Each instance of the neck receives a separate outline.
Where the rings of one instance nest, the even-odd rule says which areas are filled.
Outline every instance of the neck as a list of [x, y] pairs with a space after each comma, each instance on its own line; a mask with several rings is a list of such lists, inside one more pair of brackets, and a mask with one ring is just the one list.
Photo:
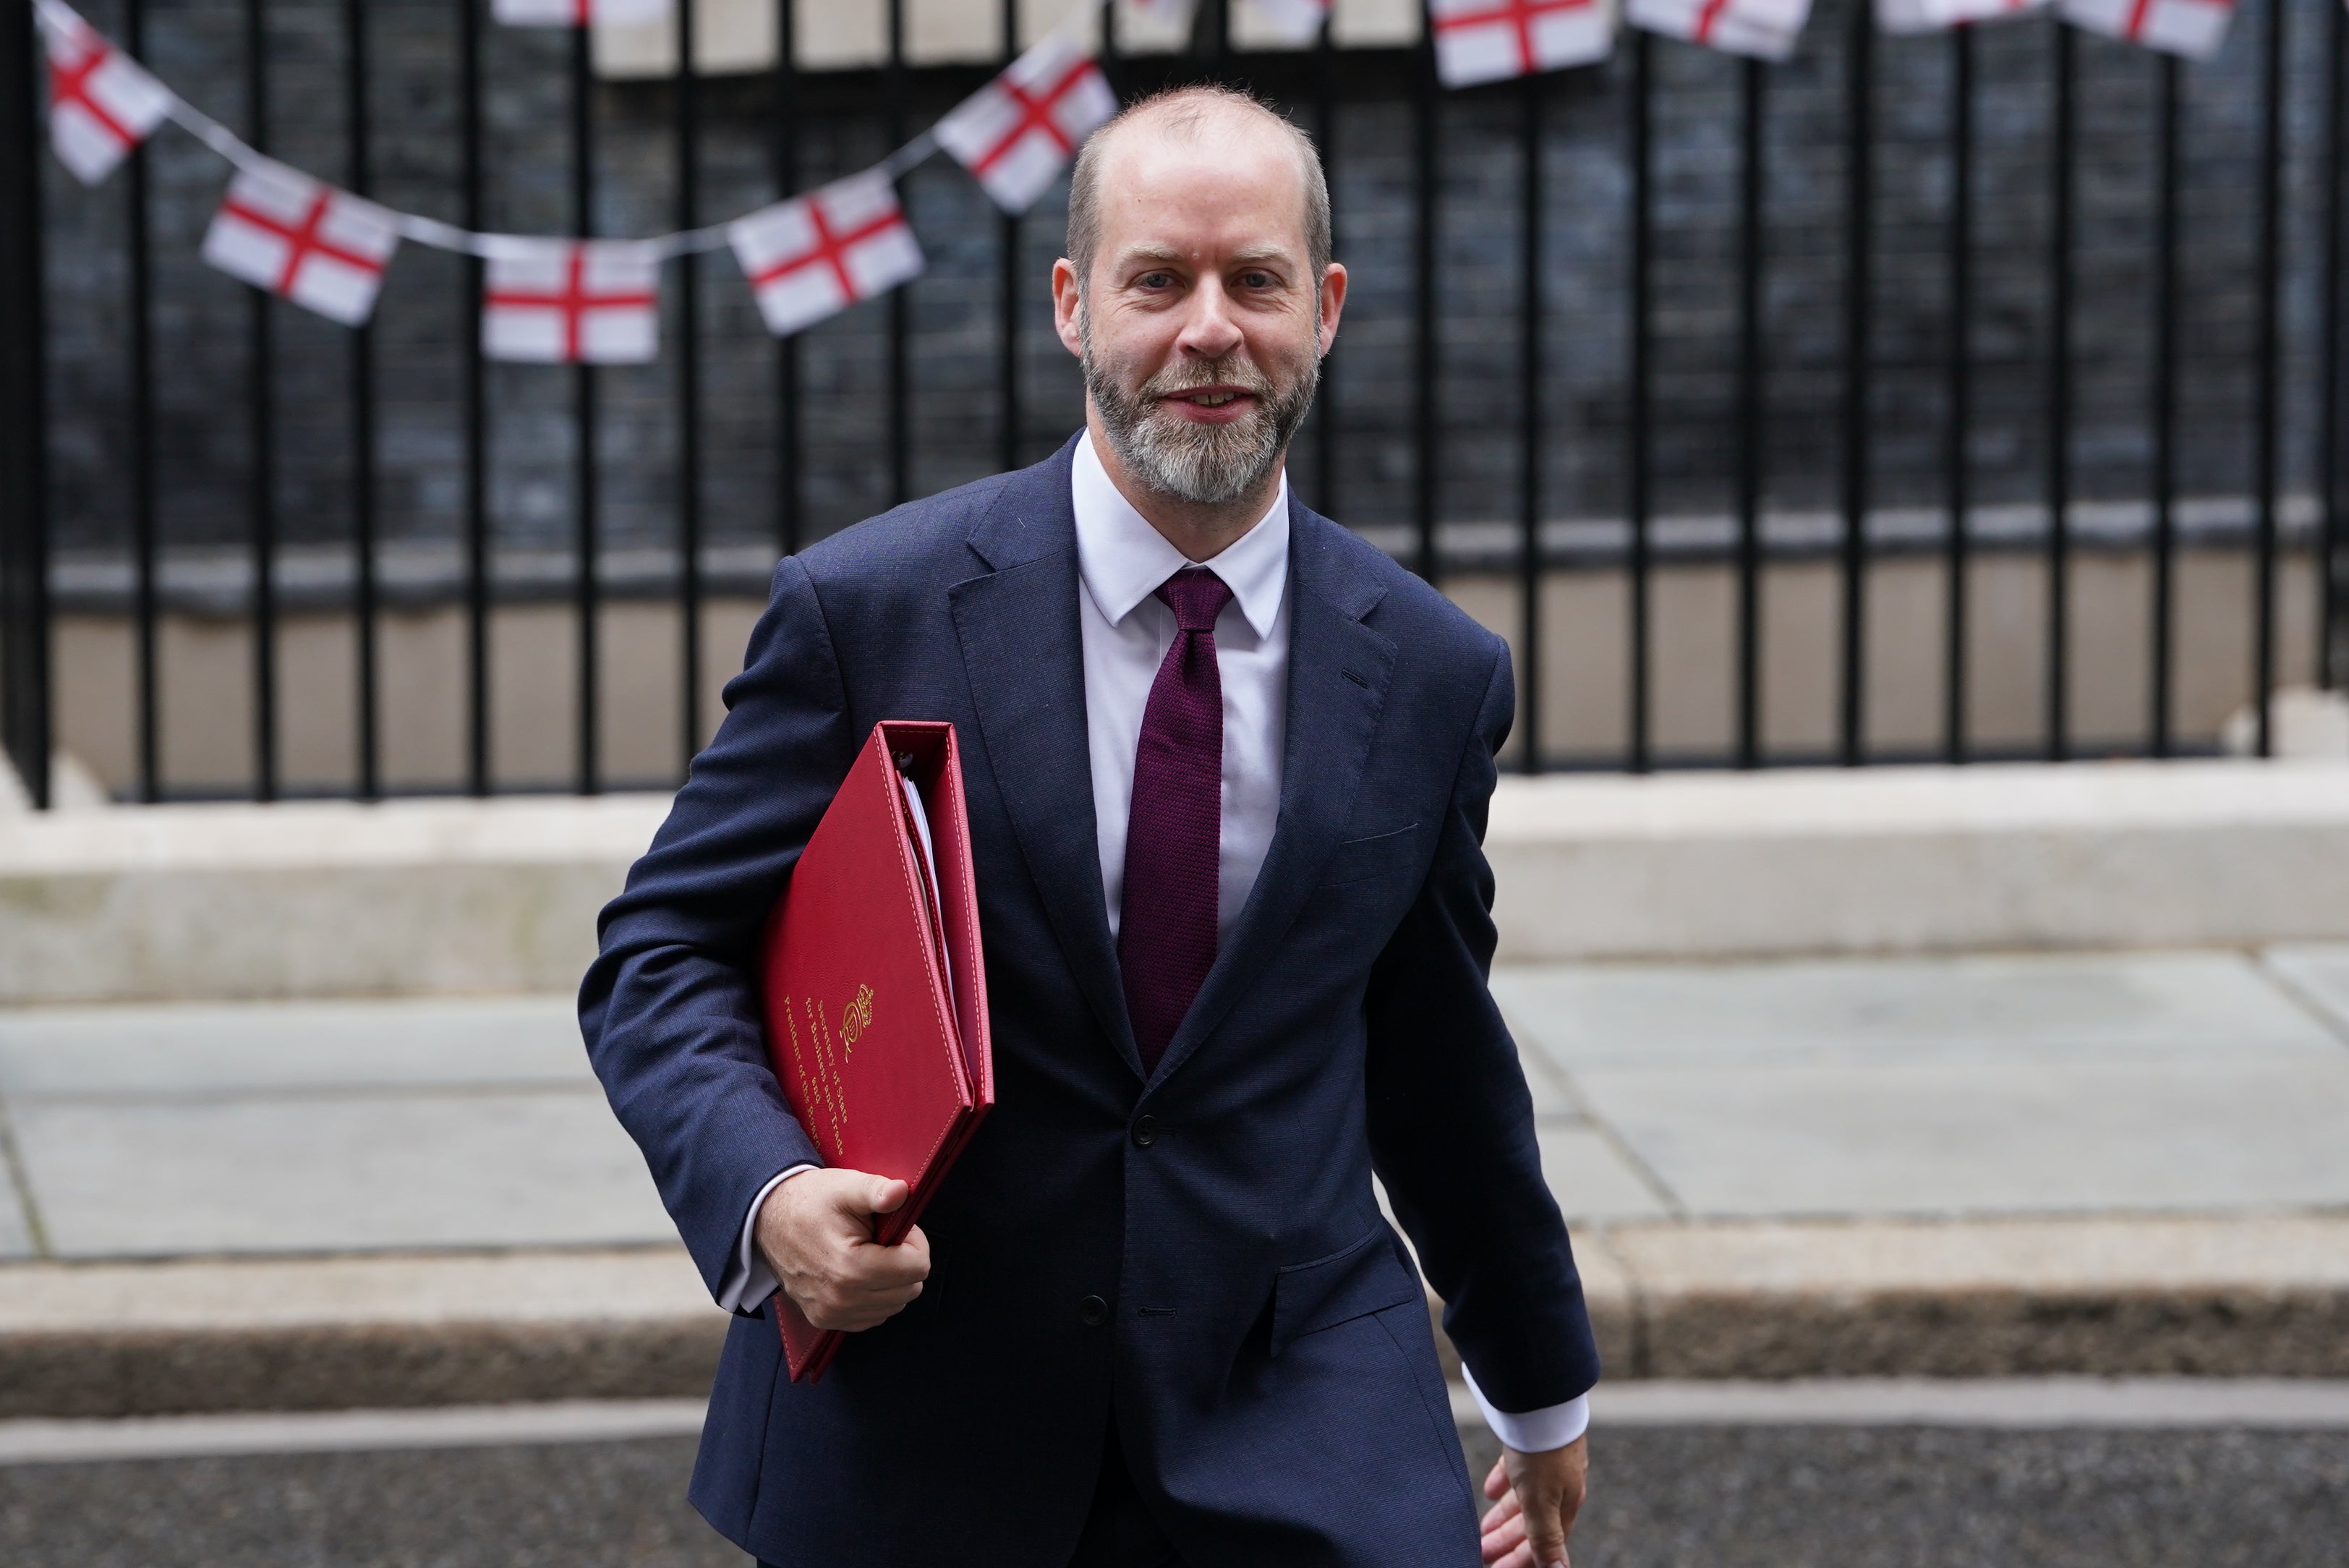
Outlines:
[[1285, 462], [1285, 450], [1260, 483], [1233, 501], [1217, 504], [1195, 504], [1151, 489], [1132, 473], [1106, 434], [1089, 399], [1087, 415], [1088, 441], [1118, 491], [1185, 558], [1195, 564], [1211, 560], [1247, 533], [1268, 512], [1279, 491]]

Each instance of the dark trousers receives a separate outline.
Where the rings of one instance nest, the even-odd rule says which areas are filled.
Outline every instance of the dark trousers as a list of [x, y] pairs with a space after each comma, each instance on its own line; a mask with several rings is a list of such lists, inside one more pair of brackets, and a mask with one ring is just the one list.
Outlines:
[[[1183, 1568], [1171, 1542], [1151, 1516], [1133, 1480], [1112, 1421], [1104, 1446], [1102, 1467], [1091, 1509], [1069, 1568]], [[774, 1568], [762, 1562], [759, 1568]]]
[[1126, 1463], [1113, 1417], [1103, 1446], [1102, 1462], [1089, 1515], [1069, 1568], [1181, 1568], [1172, 1542], [1149, 1512]]

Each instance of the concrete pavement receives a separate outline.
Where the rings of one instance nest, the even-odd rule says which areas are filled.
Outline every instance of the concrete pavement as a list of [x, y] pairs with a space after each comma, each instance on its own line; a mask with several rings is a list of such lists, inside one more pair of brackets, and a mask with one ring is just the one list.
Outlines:
[[[1574, 1224], [1610, 1366], [1617, 1376], [1984, 1376], [2053, 1372], [2349, 1376], [2349, 946], [2261, 950], [1504, 967], [1495, 987], [1525, 1050], [1548, 1179]], [[723, 1322], [705, 1301], [637, 1159], [586, 1070], [566, 996], [43, 1007], [0, 1012], [0, 1417], [697, 1394]]]

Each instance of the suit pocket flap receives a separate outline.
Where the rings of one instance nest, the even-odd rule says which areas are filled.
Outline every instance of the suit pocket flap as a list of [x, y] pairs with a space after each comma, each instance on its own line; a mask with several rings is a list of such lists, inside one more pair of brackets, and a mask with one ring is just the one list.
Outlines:
[[1405, 1264], [1392, 1234], [1382, 1222], [1343, 1250], [1323, 1258], [1280, 1268], [1276, 1283], [1270, 1349], [1276, 1356], [1298, 1337], [1378, 1311], [1413, 1301], [1423, 1293], [1415, 1273]]

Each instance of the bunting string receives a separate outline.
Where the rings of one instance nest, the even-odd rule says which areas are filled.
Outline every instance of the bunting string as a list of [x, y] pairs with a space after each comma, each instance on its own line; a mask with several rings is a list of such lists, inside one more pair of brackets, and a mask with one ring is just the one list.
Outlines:
[[[557, 238], [481, 233], [369, 202], [266, 156], [171, 89], [61, 0], [34, 0], [48, 61], [50, 142], [57, 158], [83, 184], [97, 185], [166, 122], [178, 126], [232, 165], [230, 182], [202, 241], [202, 258], [221, 271], [348, 327], [368, 321], [400, 243], [480, 257], [485, 264], [481, 330], [483, 351], [495, 359], [561, 363], [641, 363], [657, 355], [660, 266], [673, 258], [731, 250], [772, 333], [785, 337], [921, 275], [925, 259], [895, 192], [896, 181], [941, 151], [956, 160], [1003, 211], [1024, 213], [1050, 188], [1087, 135], [1116, 113], [1116, 98], [1081, 35], [1088, 14], [1116, 0], [1082, 0], [984, 87], [871, 168], [724, 223], [638, 240]], [[1424, 0], [1439, 80], [1452, 88], [1597, 62], [1612, 51], [1617, 0]], [[2070, 24], [2194, 58], [2209, 58], [2223, 44], [2234, 0], [1874, 0], [1878, 24], [1890, 33], [1945, 29], [2051, 9]], [[1793, 54], [1812, 0], [1620, 0], [1627, 24], [1728, 52], [1779, 61]], [[646, 25], [667, 17], [675, 0], [493, 0], [492, 16], [512, 26]], [[1261, 24], [1280, 43], [1309, 44], [1330, 25], [1330, 0], [1249, 0]], [[1131, 0], [1163, 27], [1187, 29], [1196, 0]]]

